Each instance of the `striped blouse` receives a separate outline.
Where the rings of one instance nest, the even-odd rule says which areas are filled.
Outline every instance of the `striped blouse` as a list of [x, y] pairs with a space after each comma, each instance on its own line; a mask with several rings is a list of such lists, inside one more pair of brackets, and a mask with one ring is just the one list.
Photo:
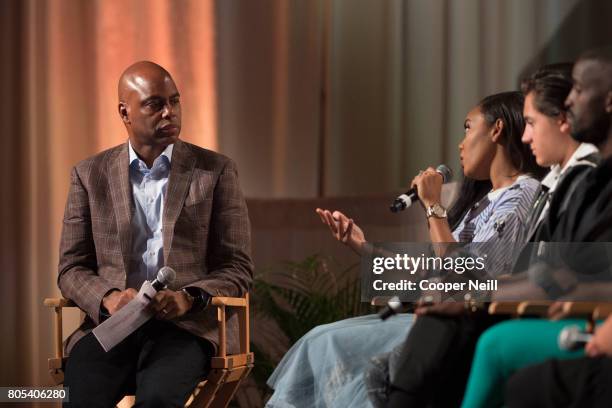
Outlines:
[[469, 211], [463, 218], [459, 225], [453, 232], [453, 237], [458, 241], [464, 241], [462, 232], [466, 229], [473, 229], [471, 243], [466, 249], [475, 256], [486, 256], [489, 275], [494, 276], [510, 272], [516, 257], [527, 240], [528, 224], [532, 203], [539, 186], [539, 181], [533, 177], [524, 175], [518, 177], [516, 181], [510, 186], [490, 192], [483, 200], [489, 204], [476, 216], [472, 220], [468, 219]]

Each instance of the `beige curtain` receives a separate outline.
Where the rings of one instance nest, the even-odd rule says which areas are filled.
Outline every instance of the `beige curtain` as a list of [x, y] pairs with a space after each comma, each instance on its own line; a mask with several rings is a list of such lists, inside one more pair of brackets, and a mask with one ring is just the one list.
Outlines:
[[[520, 75], [541, 63], [573, 58], [582, 50], [610, 38], [611, 2], [603, 0], [219, 0], [98, 0], [7, 0], [0, 2], [1, 90], [2, 147], [0, 154], [2, 185], [0, 243], [2, 275], [0, 290], [3, 329], [0, 385], [47, 385], [46, 358], [51, 354], [49, 313], [41, 307], [41, 298], [59, 294], [55, 285], [58, 243], [70, 167], [88, 156], [126, 140], [116, 109], [116, 80], [127, 65], [142, 58], [158, 61], [172, 72], [182, 94], [184, 110], [184, 139], [229, 155], [237, 161], [245, 194], [257, 198], [305, 198], [390, 192], [406, 185], [418, 168], [445, 161], [458, 170], [456, 150], [465, 113], [485, 94], [515, 88]], [[253, 225], [273, 225], [264, 220], [278, 215], [273, 211], [261, 211]], [[274, 234], [266, 236], [274, 246]]]
[[612, 13], [610, 2], [567, 0], [352, 0], [271, 1], [244, 2], [231, 0], [218, 3], [218, 79], [220, 148], [236, 158], [244, 171], [243, 178], [247, 194], [257, 197], [303, 197], [373, 193], [392, 190], [405, 186], [417, 170], [445, 161], [458, 172], [457, 145], [462, 137], [464, 116], [482, 97], [495, 92], [516, 89], [520, 75], [530, 65], [575, 58], [580, 51], [607, 38], [599, 27], [607, 27], [604, 17]]

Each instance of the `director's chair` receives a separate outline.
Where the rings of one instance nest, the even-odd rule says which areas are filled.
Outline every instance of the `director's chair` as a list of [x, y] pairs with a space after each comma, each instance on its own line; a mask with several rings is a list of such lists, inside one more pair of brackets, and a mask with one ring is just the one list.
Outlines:
[[[594, 330], [596, 321], [605, 319], [612, 314], [612, 303], [606, 302], [596, 302], [568, 301], [563, 303], [563, 312], [566, 318], [583, 318], [587, 321], [586, 331], [591, 334]], [[488, 312], [493, 315], [506, 315], [519, 318], [524, 317], [537, 317], [546, 318], [549, 306], [553, 303], [550, 301], [529, 301], [515, 302], [503, 301], [501, 302], [494, 302], [489, 305]]]
[[[217, 356], [213, 357], [211, 363], [211, 369], [206, 379], [198, 384], [186, 402], [185, 407], [200, 408], [226, 408], [240, 384], [253, 368], [254, 362], [254, 354], [250, 351], [249, 340], [249, 298], [248, 294], [243, 298], [221, 297], [212, 297], [210, 305], [217, 308], [217, 320], [219, 329], [218, 350]], [[67, 358], [63, 354], [63, 348], [62, 309], [69, 307], [77, 307], [72, 301], [62, 298], [48, 298], [44, 300], [44, 305], [54, 309], [54, 325], [55, 357], [48, 359], [49, 372], [56, 386], [64, 382], [64, 371]], [[236, 308], [239, 322], [239, 339], [240, 353], [227, 355], [226, 330], [226, 310], [229, 306]], [[134, 403], [134, 396], [127, 396], [119, 403], [118, 407], [123, 408], [131, 407]]]

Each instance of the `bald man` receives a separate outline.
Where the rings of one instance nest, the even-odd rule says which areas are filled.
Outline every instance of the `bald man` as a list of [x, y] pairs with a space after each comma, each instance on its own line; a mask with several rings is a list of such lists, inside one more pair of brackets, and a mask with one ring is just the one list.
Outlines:
[[[127, 393], [136, 393], [136, 406], [182, 406], [197, 383], [206, 376], [217, 345], [216, 310], [207, 306], [212, 296], [243, 296], [251, 285], [253, 265], [250, 256], [250, 229], [246, 205], [240, 189], [235, 165], [229, 158], [180, 140], [181, 120], [180, 94], [170, 74], [159, 65], [145, 61], [129, 66], [120, 78], [118, 88], [118, 112], [127, 129], [128, 141], [77, 164], [72, 171], [61, 239], [58, 284], [63, 296], [74, 301], [86, 314], [83, 323], [66, 341], [66, 352], [69, 356], [65, 371], [65, 386], [69, 387], [70, 407], [112, 407]], [[144, 280], [153, 280], [161, 266], [171, 266], [176, 272], [176, 280], [153, 299], [151, 307], [157, 315], [109, 352], [105, 353], [91, 332], [96, 325], [119, 310], [134, 297]], [[238, 346], [237, 316], [230, 313], [227, 318], [229, 352], [236, 351]]]

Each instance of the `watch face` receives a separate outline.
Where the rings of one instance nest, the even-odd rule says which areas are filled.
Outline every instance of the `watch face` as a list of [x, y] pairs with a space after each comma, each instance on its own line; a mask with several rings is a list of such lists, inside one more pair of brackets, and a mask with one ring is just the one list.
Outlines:
[[430, 207], [431, 211], [431, 214], [435, 216], [435, 217], [442, 218], [446, 217], [446, 211], [441, 205], [436, 203]]

